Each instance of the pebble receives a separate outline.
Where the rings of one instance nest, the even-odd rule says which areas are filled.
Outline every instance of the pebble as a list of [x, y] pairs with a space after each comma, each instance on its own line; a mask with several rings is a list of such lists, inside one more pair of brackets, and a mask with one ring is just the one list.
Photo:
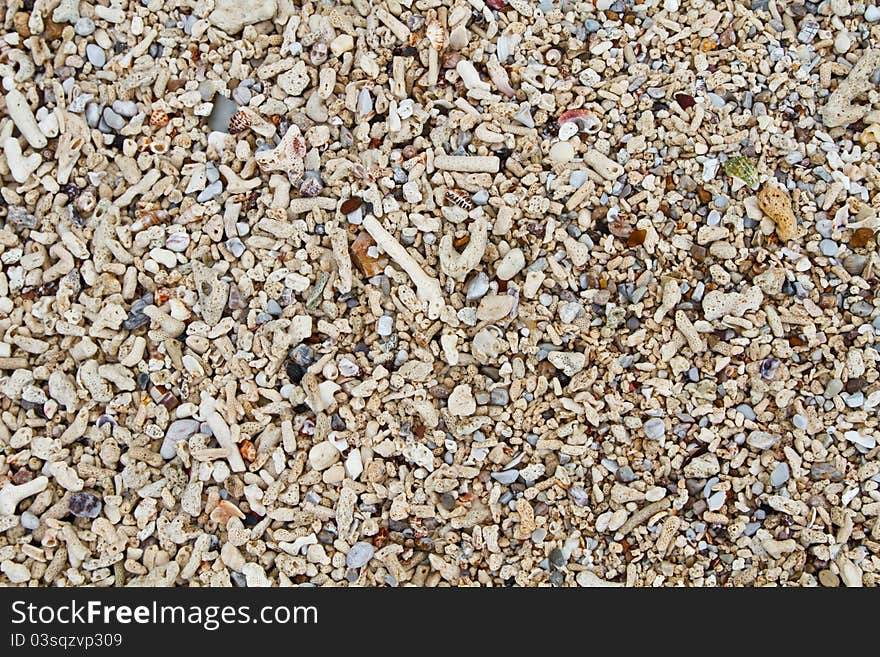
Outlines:
[[575, 154], [574, 147], [566, 141], [558, 141], [550, 147], [550, 159], [561, 164], [565, 164], [569, 162], [573, 159]]
[[584, 309], [583, 304], [576, 302], [568, 302], [561, 305], [559, 309], [559, 313], [560, 321], [568, 324], [574, 321], [578, 317], [584, 315]]
[[508, 485], [513, 484], [517, 479], [520, 473], [516, 470], [508, 470], [500, 472], [495, 472], [491, 473], [492, 479], [504, 485]]
[[777, 488], [784, 485], [790, 479], [790, 473], [788, 465], [784, 462], [779, 462], [771, 473], [770, 478], [771, 485]]
[[101, 47], [95, 44], [88, 44], [86, 47], [86, 53], [88, 61], [96, 68], [103, 68], [106, 62], [106, 53]]
[[340, 452], [330, 441], [323, 441], [311, 447], [308, 454], [308, 461], [313, 470], [324, 471], [337, 462], [340, 458]]
[[96, 26], [93, 19], [86, 17], [81, 17], [74, 23], [74, 30], [77, 35], [84, 37], [89, 36], [95, 32]]
[[246, 249], [245, 245], [243, 243], [239, 238], [235, 237], [225, 242], [225, 246], [235, 258], [240, 258], [244, 253]]
[[20, 521], [23, 528], [30, 531], [33, 531], [39, 528], [40, 524], [40, 519], [35, 515], [29, 511], [24, 511], [21, 515]]
[[102, 502], [98, 497], [90, 493], [82, 492], [76, 492], [71, 494], [68, 500], [68, 507], [71, 513], [77, 517], [94, 519], [99, 515], [102, 507]]
[[819, 247], [822, 254], [828, 257], [833, 257], [837, 255], [839, 248], [836, 242], [832, 240], [828, 239], [824, 239], [820, 241]]
[[483, 297], [489, 290], [489, 278], [484, 272], [478, 272], [472, 275], [467, 284], [466, 289], [466, 298], [469, 303], [476, 301]]
[[646, 437], [650, 440], [654, 440], [656, 441], [662, 439], [665, 434], [665, 424], [662, 418], [651, 418], [644, 423], [642, 428]]
[[105, 107], [105, 108], [102, 114], [102, 118], [104, 122], [108, 127], [117, 132], [127, 125], [125, 118], [118, 114], [110, 107]]
[[375, 552], [374, 546], [370, 543], [362, 541], [352, 545], [347, 554], [345, 559], [347, 568], [358, 569], [366, 566], [373, 557]]
[[525, 257], [523, 251], [517, 247], [509, 251], [496, 265], [496, 276], [501, 280], [510, 280], [520, 272], [525, 266]]
[[218, 180], [213, 182], [204, 188], [197, 196], [196, 200], [200, 203], [204, 203], [213, 199], [220, 195], [224, 189], [221, 181]]
[[865, 8], [864, 15], [865, 20], [872, 23], [880, 21], [880, 9], [875, 5], [869, 5]]
[[378, 335], [383, 336], [390, 336], [393, 332], [393, 317], [386, 315], [382, 315], [377, 321], [377, 331]]

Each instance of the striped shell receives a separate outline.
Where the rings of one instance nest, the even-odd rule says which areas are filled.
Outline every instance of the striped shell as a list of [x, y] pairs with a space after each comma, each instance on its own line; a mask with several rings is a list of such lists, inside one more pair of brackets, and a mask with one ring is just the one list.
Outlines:
[[169, 120], [168, 113], [161, 109], [157, 109], [152, 112], [150, 116], [149, 122], [150, 126], [155, 128], [159, 128], [163, 127], [168, 124]]
[[235, 135], [247, 129], [251, 123], [250, 117], [244, 111], [238, 110], [230, 119], [228, 129], [229, 134]]
[[425, 31], [425, 35], [431, 43], [433, 48], [438, 51], [442, 51], [448, 46], [449, 38], [441, 23], [436, 19], [432, 19], [427, 24]]

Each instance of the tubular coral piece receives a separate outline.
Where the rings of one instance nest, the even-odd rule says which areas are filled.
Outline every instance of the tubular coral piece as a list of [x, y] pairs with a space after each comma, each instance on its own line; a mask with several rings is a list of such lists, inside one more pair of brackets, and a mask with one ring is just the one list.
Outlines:
[[58, 165], [56, 181], [60, 184], [66, 184], [81, 154], [81, 150], [89, 138], [89, 130], [87, 125], [79, 116], [69, 112], [64, 112], [64, 122], [65, 128], [56, 146], [55, 154]]
[[16, 89], [12, 89], [6, 95], [7, 112], [14, 123], [24, 137], [33, 148], [38, 149], [44, 148], [47, 144], [47, 138], [41, 132], [34, 116], [24, 96]]
[[454, 248], [452, 235], [446, 234], [441, 240], [439, 247], [439, 258], [441, 267], [445, 273], [457, 281], [462, 282], [470, 271], [474, 269], [480, 262], [487, 246], [488, 232], [486, 219], [481, 216], [473, 221], [470, 232], [470, 241], [463, 251], [459, 255]]
[[4, 486], [0, 492], [0, 516], [3, 516], [15, 514], [18, 504], [26, 498], [34, 495], [46, 489], [49, 479], [45, 476], [39, 476], [26, 483], [20, 485], [8, 484]]
[[453, 171], [468, 173], [477, 173], [481, 172], [494, 173], [498, 172], [500, 168], [500, 159], [496, 156], [461, 156], [437, 155], [434, 160], [435, 167], [440, 170]]
[[348, 246], [348, 240], [346, 231], [335, 224], [327, 224], [327, 231], [330, 238], [332, 250], [337, 263], [338, 277], [336, 284], [337, 289], [342, 293], [350, 292], [352, 287], [352, 264]]
[[439, 282], [435, 278], [428, 276], [416, 261], [396, 239], [381, 225], [375, 217], [368, 216], [363, 219], [363, 226], [381, 248], [408, 274], [415, 285], [419, 299], [427, 304], [429, 319], [436, 319], [445, 305]]
[[591, 150], [584, 155], [584, 162], [605, 179], [611, 181], [616, 180], [624, 171], [623, 167], [618, 163], [612, 160], [597, 150]]

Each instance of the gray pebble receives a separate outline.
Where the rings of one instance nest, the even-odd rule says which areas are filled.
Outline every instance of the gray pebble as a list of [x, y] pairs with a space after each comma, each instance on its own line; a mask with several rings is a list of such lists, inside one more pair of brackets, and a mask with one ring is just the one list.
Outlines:
[[837, 255], [839, 248], [836, 242], [832, 240], [828, 239], [824, 239], [820, 241], [819, 247], [822, 254], [828, 257], [833, 257]]
[[516, 470], [506, 470], [508, 471], [496, 472], [491, 473], [491, 477], [498, 482], [504, 485], [508, 485], [514, 483], [517, 479], [520, 473]]
[[247, 105], [250, 101], [253, 95], [250, 89], [241, 85], [240, 85], [234, 89], [232, 93], [232, 98], [238, 105], [243, 106]]
[[88, 44], [86, 47], [86, 53], [88, 61], [96, 68], [103, 68], [106, 62], [106, 53], [101, 47], [95, 44]]
[[214, 183], [220, 180], [220, 175], [219, 171], [216, 166], [213, 162], [208, 162], [206, 165], [206, 178], [209, 183]]
[[213, 199], [221, 194], [223, 190], [222, 182], [218, 180], [209, 185], [197, 195], [197, 202], [202, 203]]
[[625, 483], [629, 483], [635, 480], [636, 476], [632, 469], [628, 466], [620, 467], [615, 475], [618, 481]]
[[193, 13], [185, 18], [183, 25], [183, 29], [186, 35], [191, 35], [192, 31], [194, 25], [198, 19]]
[[40, 521], [38, 517], [29, 511], [26, 511], [22, 513], [20, 520], [22, 527], [30, 531], [36, 530], [40, 525]]
[[96, 128], [100, 122], [101, 116], [101, 111], [100, 106], [94, 103], [88, 103], [85, 108], [85, 119], [90, 128]]
[[748, 419], [754, 421], [756, 417], [755, 411], [749, 405], [745, 404], [741, 404], [736, 407], [736, 410]]
[[267, 311], [272, 315], [277, 317], [282, 314], [282, 309], [276, 300], [270, 299], [267, 304]]
[[647, 438], [651, 440], [659, 440], [665, 435], [665, 426], [664, 421], [660, 418], [651, 418], [643, 424], [643, 430]]
[[114, 131], [120, 131], [126, 124], [126, 120], [111, 108], [106, 106], [102, 114], [102, 118], [107, 127]]
[[717, 511], [721, 509], [724, 505], [726, 498], [726, 491], [718, 491], [712, 495], [707, 499], [707, 506], [710, 511]]
[[489, 398], [489, 404], [503, 406], [508, 404], [510, 400], [509, 393], [506, 388], [496, 388], [491, 391]]
[[867, 258], [859, 254], [848, 254], [843, 260], [843, 268], [851, 275], [856, 276], [862, 273], [867, 263]]
[[381, 336], [388, 336], [392, 334], [393, 330], [393, 318], [387, 315], [384, 315], [377, 320], [377, 333]]
[[855, 393], [845, 397], [845, 401], [846, 405], [850, 408], [859, 408], [864, 405], [865, 400], [864, 393], [859, 391]]
[[207, 119], [209, 130], [228, 133], [229, 122], [231, 118], [239, 109], [237, 104], [233, 101], [219, 93], [214, 96], [212, 110]]
[[473, 194], [471, 198], [472, 202], [476, 205], [482, 206], [487, 204], [489, 199], [489, 193], [485, 190], [480, 190]]
[[363, 567], [372, 559], [375, 552], [374, 546], [370, 543], [361, 541], [354, 544], [346, 555], [346, 567], [354, 569]]
[[822, 396], [826, 399], [830, 399], [839, 395], [841, 390], [843, 390], [843, 382], [839, 379], [832, 379], [825, 384], [825, 392], [822, 393]]
[[477, 272], [476, 274], [472, 275], [466, 286], [466, 300], [469, 302], [473, 302], [483, 297], [489, 291], [489, 280], [487, 275], [483, 272]]
[[245, 246], [239, 238], [235, 237], [227, 240], [225, 244], [228, 250], [232, 253], [235, 258], [240, 258], [245, 250]]
[[75, 32], [78, 36], [87, 37], [94, 33], [95, 29], [95, 23], [91, 18], [85, 17], [80, 17], [74, 25]]
[[858, 300], [850, 306], [849, 310], [853, 314], [860, 317], [869, 317], [874, 311], [874, 306], [871, 304], [863, 300]]
[[575, 504], [580, 507], [586, 507], [589, 503], [589, 495], [582, 486], [574, 486], [569, 490], [569, 494]]
[[136, 102], [128, 100], [117, 100], [112, 103], [112, 110], [124, 118], [131, 118], [135, 116], [138, 110]]
[[788, 465], [784, 462], [779, 462], [771, 473], [770, 478], [771, 485], [775, 487], [779, 487], [785, 484], [790, 479], [790, 473]]
[[559, 310], [559, 316], [561, 321], [565, 323], [571, 323], [579, 316], [584, 315], [584, 308], [582, 304], [578, 302], [567, 302], [569, 303], [562, 304]]

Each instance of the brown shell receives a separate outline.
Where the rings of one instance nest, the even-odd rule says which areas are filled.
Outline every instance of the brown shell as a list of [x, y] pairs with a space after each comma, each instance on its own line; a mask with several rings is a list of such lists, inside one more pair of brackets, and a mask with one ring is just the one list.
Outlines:
[[230, 119], [228, 129], [229, 134], [235, 135], [247, 129], [251, 123], [250, 117], [244, 112], [240, 110], [234, 114]]
[[149, 122], [150, 126], [155, 128], [159, 128], [163, 127], [168, 124], [169, 120], [168, 114], [164, 110], [158, 109], [152, 112], [150, 116]]

